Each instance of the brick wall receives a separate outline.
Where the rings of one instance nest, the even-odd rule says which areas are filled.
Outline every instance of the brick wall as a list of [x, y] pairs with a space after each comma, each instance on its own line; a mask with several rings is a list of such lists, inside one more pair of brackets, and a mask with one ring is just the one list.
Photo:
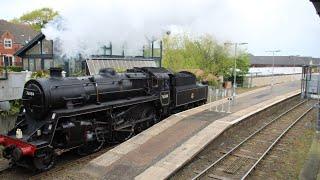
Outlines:
[[[1, 35], [0, 40], [0, 54], [3, 55], [13, 56], [14, 53], [19, 50], [22, 46], [21, 44], [15, 42], [15, 37], [9, 32], [5, 32], [5, 33]], [[22, 59], [16, 56], [14, 58], [14, 66], [22, 66]], [[10, 48], [5, 48], [4, 45], [4, 39], [11, 39], [12, 41], [12, 47]], [[1, 56], [0, 63], [0, 67], [4, 65], [3, 63], [3, 59]]]

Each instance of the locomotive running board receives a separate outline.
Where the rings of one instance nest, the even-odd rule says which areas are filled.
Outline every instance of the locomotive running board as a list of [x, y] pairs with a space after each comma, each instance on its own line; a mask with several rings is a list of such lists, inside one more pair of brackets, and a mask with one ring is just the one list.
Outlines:
[[[128, 123], [117, 127], [116, 126], [114, 130], [117, 131], [125, 131], [125, 132], [129, 130], [125, 130], [125, 128], [132, 127], [132, 123]], [[150, 120], [154, 117], [149, 117], [147, 118], [140, 119], [136, 121], [135, 120], [135, 124]]]

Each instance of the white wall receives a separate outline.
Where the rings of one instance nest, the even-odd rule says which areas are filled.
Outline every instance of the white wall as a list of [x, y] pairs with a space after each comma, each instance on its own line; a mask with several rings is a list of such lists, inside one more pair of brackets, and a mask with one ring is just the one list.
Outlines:
[[[274, 67], [274, 74], [280, 74], [278, 75], [285, 74], [293, 74], [302, 73], [302, 68], [300, 67]], [[272, 67], [251, 67], [249, 70], [249, 74], [252, 74], [260, 76], [271, 75], [272, 73]]]
[[0, 101], [6, 101], [10, 100], [21, 99], [22, 98], [22, 94], [25, 82], [30, 79], [31, 75], [31, 72], [9, 72], [8, 75], [8, 79], [6, 80], [0, 80]]

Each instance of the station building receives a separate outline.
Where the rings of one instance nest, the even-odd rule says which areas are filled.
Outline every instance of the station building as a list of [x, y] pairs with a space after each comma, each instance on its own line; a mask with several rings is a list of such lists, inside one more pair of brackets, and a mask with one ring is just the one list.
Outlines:
[[[317, 64], [317, 65], [320, 64], [320, 58], [307, 57], [299, 56], [274, 56], [274, 67], [300, 67], [304, 65]], [[250, 63], [251, 67], [272, 67], [273, 65], [273, 56], [258, 56], [250, 55]]]
[[162, 48], [162, 43], [154, 44], [149, 47], [142, 48], [141, 51], [137, 51], [133, 53], [123, 48], [119, 48], [113, 47], [111, 43], [107, 45], [102, 46], [98, 52], [98, 54], [92, 55], [89, 57], [84, 57], [80, 54], [76, 57], [68, 58], [59, 54], [59, 51], [52, 40], [47, 40], [44, 34], [40, 33], [32, 39], [23, 47], [14, 54], [22, 59], [23, 69], [25, 70], [34, 71], [47, 70], [51, 67], [62, 67], [67, 74], [66, 76], [84, 74], [88, 75], [97, 74], [101, 68], [113, 68], [117, 70], [123, 70], [135, 67], [152, 67], [161, 66]]
[[47, 40], [45, 38], [44, 34], [40, 33], [39, 33], [24, 46], [15, 53], [16, 56], [22, 59], [22, 66], [24, 70], [35, 71], [37, 71], [47, 69], [54, 66], [53, 48], [53, 41]]

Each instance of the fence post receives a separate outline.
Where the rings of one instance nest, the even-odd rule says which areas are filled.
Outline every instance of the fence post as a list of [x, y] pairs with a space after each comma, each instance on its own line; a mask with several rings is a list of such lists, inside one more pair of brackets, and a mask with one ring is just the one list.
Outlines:
[[[221, 99], [224, 99], [226, 94], [226, 90], [224, 88], [221, 92]], [[225, 112], [224, 108], [224, 104], [226, 103], [222, 102], [221, 105], [221, 112]]]
[[[216, 89], [215, 94], [215, 99], [216, 101], [220, 98], [218, 97], [219, 95], [219, 89]], [[218, 104], [216, 104], [215, 109], [216, 112], [218, 112]]]
[[317, 119], [316, 124], [317, 122], [316, 127], [316, 133], [320, 133], [320, 102], [318, 102], [317, 106], [316, 104], [317, 112]]

